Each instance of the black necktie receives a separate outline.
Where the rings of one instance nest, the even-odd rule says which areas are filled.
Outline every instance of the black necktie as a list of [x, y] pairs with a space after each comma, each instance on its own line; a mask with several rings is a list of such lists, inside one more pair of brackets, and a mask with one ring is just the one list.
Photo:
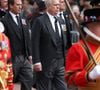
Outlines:
[[61, 24], [65, 24], [65, 22], [62, 16], [62, 13], [59, 14], [61, 21], [60, 19], [61, 23]]
[[19, 16], [16, 16], [17, 21], [19, 29], [21, 26], [21, 22]]
[[59, 35], [59, 34], [57, 22], [58, 21], [56, 17], [54, 17], [55, 19], [55, 23], [54, 21], [55, 26], [55, 30], [58, 37]]

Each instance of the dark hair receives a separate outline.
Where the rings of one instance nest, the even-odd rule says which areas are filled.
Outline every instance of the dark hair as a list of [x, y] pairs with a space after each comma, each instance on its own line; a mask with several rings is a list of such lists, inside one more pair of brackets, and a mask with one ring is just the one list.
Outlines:
[[100, 4], [100, 0], [91, 0], [90, 4], [93, 6], [95, 5], [99, 5]]
[[10, 9], [10, 5], [14, 5], [15, 0], [8, 0], [8, 9]]
[[34, 0], [26, 0], [22, 0], [22, 4], [24, 1], [26, 1], [31, 5], [35, 4], [34, 3]]
[[39, 11], [42, 11], [46, 9], [46, 7], [45, 2], [41, 0], [40, 2], [39, 0], [37, 4], [39, 8]]
[[15, 0], [8, 0], [8, 5], [14, 5]]
[[32, 5], [34, 4], [34, 0], [29, 0], [29, 4]]

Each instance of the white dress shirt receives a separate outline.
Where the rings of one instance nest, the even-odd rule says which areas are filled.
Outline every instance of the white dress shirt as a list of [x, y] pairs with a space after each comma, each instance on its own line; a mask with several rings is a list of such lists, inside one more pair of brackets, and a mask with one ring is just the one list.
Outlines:
[[[47, 12], [47, 14], [49, 17], [51, 23], [54, 30], [54, 32], [56, 32], [55, 27], [55, 20], [54, 16], [53, 16]], [[57, 24], [59, 32], [59, 36], [61, 36], [61, 30], [59, 22], [57, 20]]]
[[63, 13], [64, 12], [59, 12], [57, 16], [59, 17], [63, 17], [62, 18], [65, 22], [65, 19]]
[[18, 25], [18, 24], [16, 16], [20, 16], [18, 15], [13, 14], [15, 13], [9, 12], [11, 15], [16, 24]]

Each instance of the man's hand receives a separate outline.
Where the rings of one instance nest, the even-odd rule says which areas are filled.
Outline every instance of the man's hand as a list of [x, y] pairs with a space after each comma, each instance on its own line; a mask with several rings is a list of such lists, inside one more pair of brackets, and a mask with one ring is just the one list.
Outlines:
[[32, 64], [32, 56], [29, 56], [28, 58], [30, 63]]
[[42, 71], [42, 64], [41, 63], [38, 63], [34, 64], [34, 68], [33, 66], [34, 71], [38, 72]]

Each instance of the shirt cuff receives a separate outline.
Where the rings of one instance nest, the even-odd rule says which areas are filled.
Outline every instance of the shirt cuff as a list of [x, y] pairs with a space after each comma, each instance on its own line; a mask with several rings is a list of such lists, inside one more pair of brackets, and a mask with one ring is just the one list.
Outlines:
[[37, 62], [39, 63], [35, 63], [34, 65], [41, 65], [41, 62]]

